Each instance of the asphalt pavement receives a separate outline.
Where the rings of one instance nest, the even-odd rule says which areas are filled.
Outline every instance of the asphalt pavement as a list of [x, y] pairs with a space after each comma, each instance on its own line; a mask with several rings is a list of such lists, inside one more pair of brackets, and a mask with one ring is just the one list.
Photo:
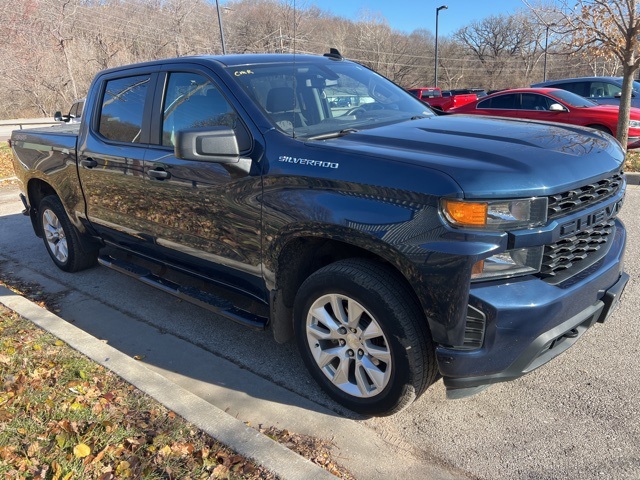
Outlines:
[[[304, 369], [294, 344], [275, 344], [269, 332], [254, 332], [102, 267], [69, 275], [54, 268], [40, 240], [36, 238], [16, 196], [17, 190], [10, 185], [0, 186], [0, 278], [16, 278], [38, 284], [46, 292], [55, 296], [60, 310], [51, 324], [73, 326], [119, 353], [121, 359], [154, 374], [147, 377], [164, 382], [158, 391], [168, 406], [189, 394], [200, 407], [205, 403], [215, 408], [212, 419], [220, 412], [239, 421], [238, 428], [247, 428], [245, 424], [272, 426], [333, 441], [335, 458], [359, 479], [395, 478], [412, 479], [444, 479], [467, 478], [490, 479], [640, 479], [640, 428], [637, 419], [640, 413], [640, 336], [638, 328], [640, 249], [640, 188], [634, 176], [621, 215], [628, 228], [626, 268], [631, 278], [619, 307], [606, 324], [594, 326], [575, 346], [546, 366], [514, 382], [496, 385], [472, 398], [454, 401], [446, 400], [442, 383], [438, 382], [409, 408], [393, 417], [362, 419], [327, 399]], [[281, 448], [270, 445], [257, 448], [257, 453], [267, 455]], [[198, 411], [194, 424], [198, 425], [211, 414]], [[0, 302], [15, 302], [16, 298], [0, 291]], [[282, 478], [312, 478], [287, 471]], [[116, 353], [96, 357], [110, 363]], [[212, 436], [216, 437], [214, 420]]]

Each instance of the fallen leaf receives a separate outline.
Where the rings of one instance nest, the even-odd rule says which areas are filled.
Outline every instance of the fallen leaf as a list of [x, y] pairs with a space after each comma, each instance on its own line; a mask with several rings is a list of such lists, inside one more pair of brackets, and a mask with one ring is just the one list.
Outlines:
[[77, 458], [83, 458], [88, 456], [91, 452], [91, 450], [89, 446], [83, 443], [79, 443], [81, 444], [76, 445], [73, 450], [74, 454]]

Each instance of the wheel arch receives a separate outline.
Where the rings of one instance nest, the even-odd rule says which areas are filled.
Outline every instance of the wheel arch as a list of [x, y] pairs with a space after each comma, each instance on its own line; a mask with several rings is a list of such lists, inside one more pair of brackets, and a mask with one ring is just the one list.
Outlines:
[[47, 182], [38, 178], [32, 178], [27, 185], [27, 195], [30, 208], [29, 213], [30, 218], [34, 231], [38, 237], [42, 236], [39, 228], [39, 218], [38, 214], [39, 206], [43, 198], [50, 195], [59, 196], [55, 189]]
[[[271, 292], [271, 325], [277, 342], [287, 342], [293, 335], [293, 305], [298, 290], [307, 277], [323, 267], [340, 260], [355, 258], [366, 259], [386, 266], [397, 281], [404, 284], [421, 311], [425, 311], [425, 305], [412, 285], [412, 279], [416, 279], [420, 274], [417, 268], [393, 249], [390, 245], [367, 238], [365, 243], [360, 244], [326, 236], [305, 234], [290, 237], [277, 251], [274, 287]], [[378, 244], [373, 249], [372, 241]]]

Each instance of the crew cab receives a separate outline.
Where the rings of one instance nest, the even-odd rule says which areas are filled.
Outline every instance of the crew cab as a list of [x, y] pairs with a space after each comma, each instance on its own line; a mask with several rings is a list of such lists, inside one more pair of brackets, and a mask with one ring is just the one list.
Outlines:
[[[439, 117], [413, 96], [380, 75], [333, 52], [324, 56], [275, 54], [184, 57], [120, 67], [98, 73], [89, 90], [81, 123], [13, 132], [11, 143], [25, 211], [56, 267], [71, 273], [99, 263], [250, 327], [271, 330], [279, 343], [295, 338], [304, 362], [321, 387], [335, 400], [361, 414], [386, 415], [402, 410], [441, 376], [450, 399], [469, 396], [494, 383], [515, 379], [545, 364], [575, 343], [594, 323], [607, 321], [629, 277], [622, 269], [626, 232], [617, 216], [625, 197], [624, 150], [611, 136], [594, 130], [539, 122], [452, 115]], [[328, 99], [357, 95], [359, 104], [345, 110]], [[611, 346], [594, 347], [593, 362]]]

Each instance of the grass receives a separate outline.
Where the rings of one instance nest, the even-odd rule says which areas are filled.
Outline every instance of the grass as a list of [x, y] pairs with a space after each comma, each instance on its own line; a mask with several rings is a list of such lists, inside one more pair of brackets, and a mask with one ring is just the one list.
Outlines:
[[631, 150], [627, 152], [625, 163], [625, 171], [630, 172], [640, 172], [640, 151], [635, 150]]
[[0, 180], [14, 176], [14, 171], [11, 154], [11, 150], [6, 142], [0, 142]]
[[274, 479], [273, 475], [232, 452], [114, 374], [71, 349], [62, 342], [14, 313], [0, 307], [0, 436], [0, 476], [6, 479], [41, 478], [60, 480], [132, 478], [159, 479]]
[[[261, 479], [274, 480], [274, 475], [235, 453], [111, 372], [70, 348], [65, 343], [0, 305], [0, 477], [7, 479], [38, 478], [56, 480], [87, 479], [111, 480], [118, 479]], [[353, 476], [332, 459], [330, 442], [276, 428], [260, 426], [259, 431], [315, 463], [339, 478], [352, 480]], [[0, 283], [45, 308], [56, 312], [55, 298], [47, 294], [39, 285], [22, 282], [0, 270]]]

